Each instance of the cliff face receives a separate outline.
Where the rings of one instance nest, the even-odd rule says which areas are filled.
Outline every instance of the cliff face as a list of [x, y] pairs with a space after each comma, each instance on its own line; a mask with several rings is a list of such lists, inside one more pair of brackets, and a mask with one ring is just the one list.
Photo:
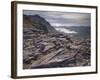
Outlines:
[[55, 31], [55, 29], [51, 26], [49, 22], [48, 22], [43, 18], [38, 15], [24, 15], [23, 18], [23, 22], [24, 26], [23, 24], [24, 28], [31, 28], [41, 30], [45, 32], [50, 32], [50, 33]]

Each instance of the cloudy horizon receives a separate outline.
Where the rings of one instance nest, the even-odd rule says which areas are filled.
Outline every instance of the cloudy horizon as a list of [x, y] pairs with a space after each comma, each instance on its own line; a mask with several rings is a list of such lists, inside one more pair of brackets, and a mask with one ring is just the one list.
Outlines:
[[26, 15], [36, 15], [36, 14], [44, 18], [53, 26], [89, 26], [90, 28], [91, 21], [90, 23], [91, 18], [90, 20], [91, 16], [90, 13], [82, 13], [68, 12], [64, 12], [50, 11], [44, 11], [30, 10], [23, 10], [23, 14]]

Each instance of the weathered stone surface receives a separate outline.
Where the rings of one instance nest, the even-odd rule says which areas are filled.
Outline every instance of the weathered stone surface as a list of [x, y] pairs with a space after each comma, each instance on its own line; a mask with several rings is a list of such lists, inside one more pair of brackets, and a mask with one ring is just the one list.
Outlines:
[[[91, 64], [90, 65], [91, 56], [91, 52], [90, 50], [91, 46], [91, 42], [89, 37], [85, 38], [82, 38], [78, 37], [80, 38], [73, 37], [75, 38], [71, 38], [66, 34], [58, 32], [53, 32], [54, 30], [50, 32], [53, 28], [51, 30], [50, 26], [51, 25], [46, 22], [46, 23], [49, 26], [50, 30], [48, 29], [47, 28], [48, 32], [46, 32], [43, 30], [43, 25], [46, 25], [43, 23], [42, 22], [42, 28], [38, 29], [41, 25], [39, 24], [35, 24], [36, 22], [33, 24], [35, 25], [31, 24], [30, 24], [28, 28], [27, 26], [29, 25], [25, 24], [29, 22], [24, 22], [25, 29], [24, 27], [23, 31], [24, 35], [23, 36], [23, 67], [24, 69], [39, 68], [43, 68], [60, 67], [67, 67], [84, 66], [90, 66]], [[37, 25], [39, 27], [37, 28], [36, 27]], [[41, 22], [41, 21], [42, 20], [38, 21]]]

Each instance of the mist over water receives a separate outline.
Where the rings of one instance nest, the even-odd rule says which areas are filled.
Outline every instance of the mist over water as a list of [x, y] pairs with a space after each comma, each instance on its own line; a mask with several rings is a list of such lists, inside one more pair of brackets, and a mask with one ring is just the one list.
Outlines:
[[56, 30], [60, 32], [68, 33], [71, 34], [69, 33], [77, 34], [77, 32], [73, 30], [71, 30], [64, 28], [55, 28]]
[[90, 37], [91, 31], [91, 30], [90, 26], [72, 26], [68, 27], [60, 26], [59, 27], [55, 27], [56, 30], [63, 33], [70, 34], [74, 36], [86, 37]]

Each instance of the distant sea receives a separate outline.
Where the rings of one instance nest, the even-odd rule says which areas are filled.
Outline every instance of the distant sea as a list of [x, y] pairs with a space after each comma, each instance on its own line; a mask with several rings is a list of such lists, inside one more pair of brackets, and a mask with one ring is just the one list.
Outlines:
[[91, 33], [91, 27], [87, 26], [75, 26], [67, 27], [63, 27], [59, 26], [61, 27], [56, 27], [55, 29], [61, 32], [68, 33], [66, 34], [71, 34], [76, 36], [85, 37], [90, 37]]

